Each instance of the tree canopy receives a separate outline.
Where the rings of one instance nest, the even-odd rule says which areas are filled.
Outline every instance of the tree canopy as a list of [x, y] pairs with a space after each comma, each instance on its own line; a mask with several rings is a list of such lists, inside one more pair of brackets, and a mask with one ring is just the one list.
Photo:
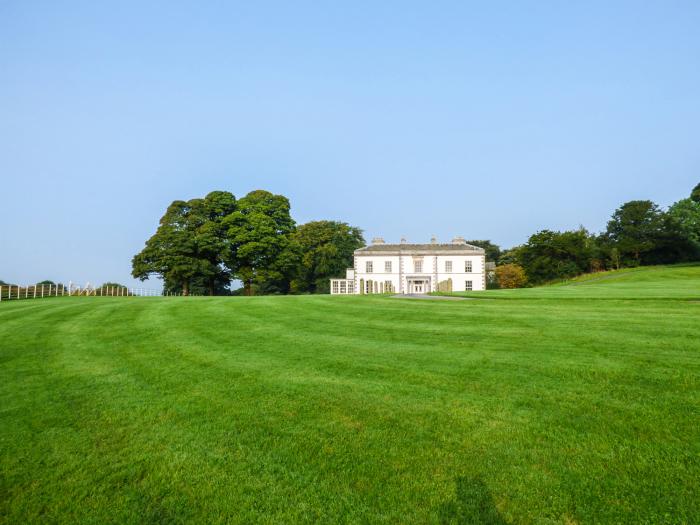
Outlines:
[[228, 266], [236, 276], [243, 282], [246, 295], [251, 295], [253, 285], [273, 287], [276, 283], [279, 292], [287, 292], [286, 278], [293, 269], [293, 259], [288, 252], [289, 244], [289, 235], [294, 231], [295, 223], [290, 214], [290, 203], [286, 197], [261, 190], [255, 190], [239, 200], [235, 211], [227, 216], [223, 221], [226, 240], [230, 248], [225, 259]]
[[317, 293], [329, 293], [329, 278], [343, 276], [346, 268], [353, 266], [353, 252], [365, 244], [361, 230], [342, 222], [322, 220], [310, 222], [299, 226], [292, 236], [292, 241], [299, 256], [298, 271], [292, 284], [294, 291]]
[[700, 203], [700, 183], [698, 183], [693, 189], [691, 192], [690, 199], [696, 203]]
[[651, 200], [637, 200], [626, 202], [614, 211], [604, 232], [599, 235], [591, 235], [582, 228], [571, 232], [556, 232], [544, 230], [530, 237], [527, 243], [501, 252], [499, 264], [518, 264], [523, 267], [530, 282], [535, 283], [570, 277], [582, 272], [651, 264], [661, 264], [700, 260], [700, 183], [691, 191], [691, 197], [679, 200], [665, 211]]
[[524, 245], [519, 248], [517, 257], [520, 264], [524, 269], [530, 282], [539, 283], [551, 280], [571, 277], [589, 270], [594, 253], [594, 247], [592, 239], [586, 230], [582, 228], [578, 230], [559, 232], [544, 230], [532, 235]]
[[622, 258], [629, 264], [641, 264], [644, 256], [655, 248], [656, 242], [661, 236], [664, 227], [663, 214], [658, 205], [648, 200], [638, 200], [625, 203], [615, 211], [607, 225], [606, 236], [618, 249]]
[[700, 246], [700, 200], [696, 201], [689, 199], [683, 199], [673, 204], [669, 209], [668, 214], [675, 220], [683, 235], [689, 239], [693, 243], [697, 246]]
[[215, 280], [230, 277], [228, 269], [223, 266], [228, 247], [226, 240], [221, 233], [223, 228], [222, 220], [235, 210], [235, 197], [227, 192], [212, 192], [203, 199], [193, 199], [189, 201], [175, 200], [167, 209], [156, 232], [147, 242], [143, 250], [132, 259], [132, 276], [144, 280], [153, 274], [163, 278], [167, 286], [176, 284], [181, 287], [183, 294], [188, 295], [190, 282], [196, 278], [204, 278], [209, 284], [210, 293], [213, 293]]
[[255, 190], [238, 200], [229, 192], [215, 191], [202, 198], [173, 202], [165, 212], [154, 235], [147, 241], [145, 246], [132, 260], [132, 275], [142, 280], [152, 276], [163, 278], [166, 291], [172, 292], [220, 295], [232, 293], [229, 288], [232, 279], [239, 279], [243, 284], [245, 294], [263, 293], [318, 292], [329, 290], [327, 280], [345, 269], [352, 262], [352, 252], [363, 244], [361, 230], [343, 223], [331, 221], [319, 221], [297, 227], [290, 213], [290, 203], [286, 197], [261, 190]]

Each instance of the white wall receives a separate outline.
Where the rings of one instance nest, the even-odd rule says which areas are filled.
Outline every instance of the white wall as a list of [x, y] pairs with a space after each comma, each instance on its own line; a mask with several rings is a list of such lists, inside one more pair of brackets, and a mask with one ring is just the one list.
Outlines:
[[[356, 293], [359, 293], [360, 278], [365, 282], [371, 280], [377, 282], [391, 281], [396, 291], [406, 291], [407, 283], [406, 275], [431, 277], [432, 291], [436, 290], [437, 284], [434, 280], [435, 272], [435, 264], [437, 261], [437, 281], [444, 281], [451, 278], [453, 285], [453, 291], [465, 291], [466, 280], [472, 280], [472, 290], [483, 290], [485, 286], [485, 257], [481, 255], [428, 255], [422, 256], [423, 264], [422, 272], [418, 273], [414, 272], [414, 256], [409, 255], [397, 256], [386, 256], [370, 254], [355, 256], [355, 271]], [[366, 272], [366, 261], [372, 261], [374, 270], [370, 273]], [[452, 261], [452, 272], [445, 272], [445, 261]], [[469, 274], [465, 270], [465, 261], [472, 261], [472, 270]], [[391, 272], [385, 272], [385, 264], [388, 260], [392, 263]], [[403, 262], [403, 282], [400, 282], [400, 266]]]
[[[377, 282], [383, 283], [391, 280], [393, 288], [397, 293], [400, 289], [400, 256], [394, 256], [360, 255], [362, 256], [355, 256], [355, 279], [356, 293], [359, 293], [360, 279], [364, 281], [371, 280]], [[366, 264], [369, 260], [373, 263], [373, 272], [370, 273], [366, 272]], [[385, 262], [391, 262], [391, 271], [386, 273], [385, 268]]]

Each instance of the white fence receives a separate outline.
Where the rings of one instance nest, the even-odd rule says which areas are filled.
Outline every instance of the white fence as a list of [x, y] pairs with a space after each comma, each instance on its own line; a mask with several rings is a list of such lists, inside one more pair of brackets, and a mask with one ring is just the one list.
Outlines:
[[166, 295], [170, 296], [183, 295], [179, 293], [165, 293], [161, 290], [142, 288], [131, 288], [115, 285], [108, 285], [95, 287], [87, 283], [84, 287], [71, 282], [67, 285], [59, 284], [36, 284], [23, 286], [19, 285], [0, 285], [0, 301], [24, 299], [34, 299], [54, 297], [76, 296], [93, 297], [130, 297], [161, 296]]

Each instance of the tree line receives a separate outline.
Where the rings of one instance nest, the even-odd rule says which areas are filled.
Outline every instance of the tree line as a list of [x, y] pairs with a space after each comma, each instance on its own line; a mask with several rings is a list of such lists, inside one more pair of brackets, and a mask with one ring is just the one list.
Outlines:
[[352, 265], [354, 250], [365, 244], [361, 230], [344, 222], [324, 220], [297, 225], [291, 216], [289, 199], [263, 190], [254, 190], [238, 200], [231, 192], [214, 191], [204, 197], [186, 201], [176, 200], [167, 208], [154, 235], [146, 241], [145, 248], [132, 258], [132, 276], [142, 280], [154, 275], [163, 279], [166, 292], [226, 295], [239, 292], [230, 290], [231, 280], [239, 280], [243, 283], [242, 294], [328, 293], [329, 279], [343, 274], [346, 268]]
[[607, 224], [606, 230], [598, 234], [590, 233], [583, 227], [570, 231], [543, 230], [531, 235], [525, 244], [498, 253], [494, 260], [498, 262], [494, 287], [516, 287], [541, 284], [545, 282], [570, 278], [584, 273], [644, 265], [667, 264], [700, 260], [700, 183], [691, 192], [689, 196], [674, 203], [666, 211], [650, 200], [637, 200], [626, 202], [615, 210]]
[[[343, 222], [323, 220], [297, 225], [291, 216], [289, 199], [263, 190], [255, 190], [238, 199], [230, 192], [214, 191], [202, 198], [174, 201], [166, 210], [155, 233], [132, 260], [132, 275], [142, 280], [154, 275], [163, 279], [165, 292], [223, 295], [238, 293], [246, 294], [328, 293], [329, 279], [343, 275], [346, 268], [353, 265], [353, 251], [365, 245], [362, 230]], [[565, 231], [541, 230], [530, 236], [524, 244], [505, 250], [489, 240], [471, 240], [466, 242], [484, 248], [487, 260], [497, 263], [495, 277], [489, 281], [489, 286], [507, 288], [541, 284], [546, 282], [570, 278], [583, 273], [643, 265], [665, 264], [700, 260], [700, 183], [685, 197], [664, 210], [650, 200], [634, 200], [623, 204], [614, 211], [603, 233], [592, 233], [583, 228]], [[242, 290], [230, 290], [232, 279], [243, 282]]]

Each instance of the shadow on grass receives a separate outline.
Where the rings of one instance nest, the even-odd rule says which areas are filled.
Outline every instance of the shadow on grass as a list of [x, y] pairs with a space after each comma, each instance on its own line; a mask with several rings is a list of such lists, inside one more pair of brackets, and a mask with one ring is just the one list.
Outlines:
[[455, 498], [441, 506], [439, 510], [439, 519], [441, 524], [474, 525], [478, 524], [489, 525], [505, 525], [506, 521], [501, 516], [496, 508], [495, 503], [485, 483], [479, 478], [461, 477], [456, 480]]

